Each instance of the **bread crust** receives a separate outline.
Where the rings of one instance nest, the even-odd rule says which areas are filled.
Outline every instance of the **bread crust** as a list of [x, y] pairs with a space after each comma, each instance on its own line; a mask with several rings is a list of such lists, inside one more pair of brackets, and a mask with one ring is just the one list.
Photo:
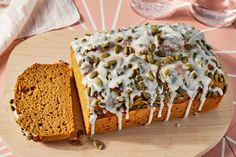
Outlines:
[[[88, 107], [89, 101], [87, 98], [86, 92], [86, 88], [82, 83], [83, 77], [75, 57], [73, 50], [71, 48], [71, 59], [72, 67], [80, 97], [82, 111], [84, 119], [85, 126], [86, 132], [89, 136], [91, 133], [91, 128], [89, 120], [89, 111]], [[127, 120], [125, 119], [125, 115], [123, 115], [122, 122], [122, 127], [124, 128], [132, 126], [141, 125], [143, 125], [147, 123], [150, 111], [150, 109], [148, 108], [142, 108], [144, 109], [139, 109], [133, 110], [129, 112], [129, 119]], [[117, 115], [107, 112], [104, 116], [98, 116], [95, 126], [95, 133], [101, 133], [118, 129]], [[169, 119], [180, 118], [184, 117], [184, 114], [189, 100], [185, 100], [184, 102], [176, 104], [173, 104], [172, 111]], [[222, 96], [218, 96], [215, 98], [207, 98], [205, 102], [201, 111], [201, 112], [205, 112], [209, 110], [211, 110], [215, 108], [219, 105], [222, 98]], [[166, 117], [167, 113], [167, 107], [165, 104], [162, 111], [162, 117], [160, 118], [157, 116], [159, 109], [158, 105], [153, 115], [153, 120], [151, 121], [164, 121]], [[189, 115], [193, 115], [196, 112], [198, 112], [198, 107], [200, 103], [200, 100], [195, 99], [192, 104]]]

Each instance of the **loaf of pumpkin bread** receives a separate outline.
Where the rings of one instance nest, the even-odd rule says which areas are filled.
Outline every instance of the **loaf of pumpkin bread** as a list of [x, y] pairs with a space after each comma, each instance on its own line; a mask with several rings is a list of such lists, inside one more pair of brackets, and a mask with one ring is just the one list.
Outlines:
[[167, 121], [174, 118], [186, 118], [193, 113], [207, 111], [217, 107], [226, 91], [227, 87], [222, 69], [220, 64], [210, 47], [206, 42], [202, 33], [191, 26], [179, 23], [171, 25], [167, 24], [159, 25], [146, 24], [146, 25], [111, 30], [110, 32], [97, 32], [93, 34], [88, 34], [81, 38], [75, 39], [71, 44], [71, 61], [80, 99], [85, 126], [86, 131], [88, 135], [119, 129], [130, 126], [138, 125], [149, 124], [153, 121]]

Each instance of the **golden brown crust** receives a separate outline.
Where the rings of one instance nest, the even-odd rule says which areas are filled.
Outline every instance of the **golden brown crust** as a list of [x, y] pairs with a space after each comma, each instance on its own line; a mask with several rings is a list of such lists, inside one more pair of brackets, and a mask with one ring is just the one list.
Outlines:
[[51, 141], [64, 139], [69, 138], [71, 134], [75, 132], [74, 117], [74, 113], [76, 109], [72, 104], [71, 78], [72, 74], [71, 70], [67, 64], [61, 63], [54, 64], [35, 64], [30, 67], [21, 74], [18, 78], [15, 86], [14, 95], [16, 110], [17, 114], [20, 115], [17, 121], [21, 128], [30, 135], [33, 136], [33, 140], [38, 141]]
[[[72, 67], [76, 82], [79, 93], [84, 120], [86, 131], [87, 134], [90, 135], [91, 129], [89, 119], [89, 115], [88, 102], [89, 104], [86, 94], [86, 89], [82, 83], [82, 75], [79, 69], [73, 50], [71, 48], [71, 59]], [[129, 121], [122, 117], [122, 126], [123, 128], [131, 126], [147, 124], [150, 109], [146, 108], [143, 109], [139, 109], [130, 111], [129, 114]], [[104, 116], [98, 116], [95, 126], [95, 132], [98, 133], [102, 133], [107, 131], [116, 130], [118, 125], [117, 122], [117, 116], [113, 114], [109, 113], [108, 113]], [[172, 111], [170, 117], [170, 119], [178, 118], [182, 118], [184, 115], [188, 102], [188, 100], [185, 101], [177, 104], [173, 104]], [[203, 106], [202, 111], [203, 112], [213, 109], [219, 105], [222, 98], [222, 96], [218, 96], [215, 98], [207, 98]], [[162, 117], [160, 118], [156, 117], [159, 110], [158, 106], [155, 111], [153, 117], [153, 121], [161, 121], [165, 120], [166, 115], [167, 111], [167, 107], [166, 104], [163, 108], [162, 113]], [[192, 106], [190, 110], [190, 115], [191, 115], [198, 111], [198, 107], [200, 103], [199, 99], [193, 101]]]

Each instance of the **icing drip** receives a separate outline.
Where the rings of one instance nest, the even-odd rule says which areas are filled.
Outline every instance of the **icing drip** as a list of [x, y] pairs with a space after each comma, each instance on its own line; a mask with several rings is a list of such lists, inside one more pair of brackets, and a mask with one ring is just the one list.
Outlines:
[[97, 114], [93, 112], [90, 116], [90, 120], [91, 130], [91, 135], [94, 135], [95, 131], [95, 123], [97, 118]]
[[162, 94], [160, 97], [160, 106], [158, 114], [158, 118], [161, 118], [162, 114], [162, 112], [164, 105], [164, 96]]
[[151, 124], [153, 117], [153, 113], [155, 112], [156, 108], [157, 107], [150, 107], [150, 111], [148, 121], [146, 125], [147, 125]]
[[121, 130], [122, 128], [122, 112], [117, 112], [116, 115], [118, 119], [118, 130]]
[[192, 105], [192, 103], [197, 93], [197, 91], [194, 92], [193, 91], [190, 95], [189, 93], [190, 99], [188, 102], [186, 110], [184, 116], [184, 118], [187, 118], [189, 114], [190, 109]]
[[[193, 27], [182, 24], [165, 25], [155, 25], [147, 24], [147, 25], [116, 29], [108, 33], [96, 33], [74, 40], [71, 45], [82, 74], [83, 78], [82, 82], [87, 89], [88, 104], [90, 112], [91, 134], [95, 133], [95, 123], [98, 116], [96, 113], [97, 108], [101, 109], [103, 114], [108, 111], [116, 115], [118, 119], [118, 128], [122, 129], [122, 114], [125, 114], [125, 119], [129, 119], [129, 111], [135, 108], [150, 108], [149, 118], [147, 124], [151, 124], [153, 117], [153, 113], [159, 104], [158, 118], [162, 118], [162, 113], [163, 107], [167, 106], [167, 110], [166, 121], [170, 118], [172, 105], [184, 98], [189, 99], [184, 117], [188, 116], [192, 105], [192, 101], [196, 98], [200, 99], [200, 104], [198, 110], [201, 111], [207, 96], [212, 92], [216, 95], [224, 95], [222, 87], [210, 87], [214, 80], [218, 80], [218, 82], [224, 83], [223, 72], [216, 58], [204, 40], [204, 35]], [[140, 103], [141, 99], [148, 103]], [[131, 106], [135, 104], [141, 106]]]
[[175, 92], [171, 93], [171, 97], [169, 102], [167, 104], [168, 110], [167, 108], [167, 113], [165, 121], [168, 121], [170, 117], [171, 111], [173, 104], [174, 99], [177, 94], [178, 93]]

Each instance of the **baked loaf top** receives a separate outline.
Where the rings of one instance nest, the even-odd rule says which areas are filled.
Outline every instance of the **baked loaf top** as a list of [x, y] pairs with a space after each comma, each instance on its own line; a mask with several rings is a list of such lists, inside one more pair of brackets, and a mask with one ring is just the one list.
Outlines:
[[61, 63], [57, 63], [55, 64], [34, 64], [23, 72], [22, 74], [18, 76], [14, 91], [14, 97], [15, 107], [14, 112], [18, 123], [28, 138], [31, 138], [36, 141], [48, 141], [64, 139], [68, 138], [75, 130], [73, 111], [72, 107], [71, 88], [71, 78], [72, 74], [71, 70], [67, 64]]
[[[109, 32], [98, 32], [93, 34], [89, 34], [81, 38], [74, 40], [71, 45], [83, 76], [83, 83], [87, 89], [87, 96], [89, 100], [88, 106], [90, 111], [91, 134], [94, 134], [94, 125], [97, 117], [96, 110], [97, 107], [101, 108], [117, 115], [118, 119], [118, 128], [121, 129], [122, 113], [126, 113], [126, 119], [129, 119], [129, 111], [136, 108], [133, 105], [136, 98], [141, 96], [147, 101], [152, 112], [156, 105], [160, 105], [158, 117], [161, 117], [162, 109], [166, 103], [168, 107], [166, 121], [170, 116], [173, 103], [189, 99], [184, 118], [188, 117], [192, 102], [196, 97], [200, 97], [200, 104], [198, 109], [200, 112], [207, 96], [212, 96], [223, 95], [226, 89], [225, 79], [220, 65], [212, 51], [210, 46], [205, 42], [204, 35], [193, 27], [184, 24], [162, 25], [158, 25], [146, 24], [146, 25], [112, 30]], [[147, 124], [152, 121], [151, 111]]]

